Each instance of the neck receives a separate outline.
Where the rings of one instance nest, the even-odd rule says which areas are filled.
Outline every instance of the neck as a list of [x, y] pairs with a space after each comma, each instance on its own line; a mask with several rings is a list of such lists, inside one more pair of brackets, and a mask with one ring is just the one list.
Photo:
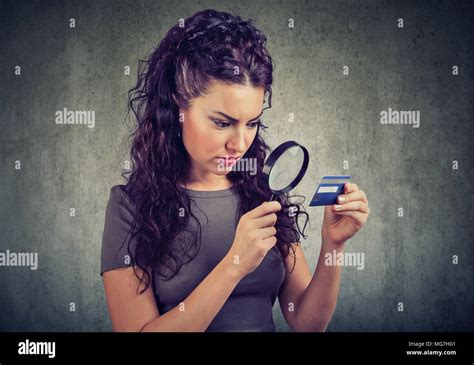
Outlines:
[[179, 184], [183, 187], [191, 190], [208, 191], [222, 190], [230, 188], [234, 185], [225, 177], [222, 179], [215, 179], [211, 181], [207, 180], [193, 180], [189, 179], [185, 183]]

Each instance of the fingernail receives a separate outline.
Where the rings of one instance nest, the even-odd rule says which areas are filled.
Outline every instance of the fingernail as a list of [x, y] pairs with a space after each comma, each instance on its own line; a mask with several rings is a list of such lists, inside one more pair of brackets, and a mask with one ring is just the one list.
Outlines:
[[342, 207], [342, 205], [334, 205], [334, 207], [336, 210], [340, 210]]
[[340, 196], [338, 198], [339, 203], [343, 203], [346, 199], [344, 197]]

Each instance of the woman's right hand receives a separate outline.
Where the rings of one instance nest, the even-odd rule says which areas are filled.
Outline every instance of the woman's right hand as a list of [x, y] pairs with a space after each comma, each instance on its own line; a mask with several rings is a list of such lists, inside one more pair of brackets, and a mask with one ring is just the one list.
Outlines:
[[277, 218], [276, 212], [282, 209], [279, 201], [263, 202], [261, 205], [241, 216], [237, 226], [234, 241], [227, 255], [230, 260], [231, 265], [235, 265], [236, 269], [242, 277], [255, 270], [260, 264], [270, 249], [276, 244], [277, 240], [275, 236], [276, 232], [275, 225]]

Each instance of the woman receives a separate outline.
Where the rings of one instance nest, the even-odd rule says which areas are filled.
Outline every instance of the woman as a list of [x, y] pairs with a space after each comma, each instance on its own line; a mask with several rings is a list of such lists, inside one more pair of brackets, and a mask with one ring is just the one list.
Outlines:
[[[126, 185], [114, 186], [111, 190], [106, 216], [102, 247], [102, 274], [113, 331], [275, 331], [271, 310], [277, 295], [284, 317], [294, 331], [324, 331], [334, 313], [339, 287], [340, 267], [327, 267], [320, 258], [313, 278], [299, 243], [301, 233], [296, 219], [283, 213], [282, 204], [288, 203], [288, 196], [279, 197], [278, 201], [268, 202], [271, 193], [265, 185], [261, 172], [268, 147], [260, 134], [265, 127], [260, 119], [266, 97], [271, 106], [272, 60], [265, 47], [266, 39], [250, 22], [223, 12], [205, 9], [170, 30], [139, 71], [138, 84], [129, 94], [129, 104], [138, 122], [131, 150], [133, 166]], [[322, 233], [323, 243], [321, 253], [343, 250], [344, 243], [363, 226], [369, 213], [367, 197], [355, 184], [346, 184], [340, 207], [326, 207]], [[241, 164], [244, 168], [236, 168], [241, 161], [255, 163], [256, 171], [248, 168], [252, 163]], [[297, 217], [307, 213], [298, 210]]]

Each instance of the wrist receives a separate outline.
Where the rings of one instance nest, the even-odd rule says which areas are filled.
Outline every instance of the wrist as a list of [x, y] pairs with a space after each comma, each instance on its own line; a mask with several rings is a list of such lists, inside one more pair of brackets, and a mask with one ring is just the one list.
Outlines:
[[324, 229], [323, 229], [321, 234], [322, 240], [322, 246], [323, 248], [327, 248], [331, 250], [335, 249], [338, 250], [343, 250], [345, 246], [346, 241], [344, 241], [338, 242], [334, 240], [326, 233]]
[[224, 274], [231, 280], [240, 281], [245, 275], [245, 274], [241, 272], [238, 261], [235, 260], [234, 255], [233, 255], [229, 253], [221, 260], [220, 264], [222, 267]]

